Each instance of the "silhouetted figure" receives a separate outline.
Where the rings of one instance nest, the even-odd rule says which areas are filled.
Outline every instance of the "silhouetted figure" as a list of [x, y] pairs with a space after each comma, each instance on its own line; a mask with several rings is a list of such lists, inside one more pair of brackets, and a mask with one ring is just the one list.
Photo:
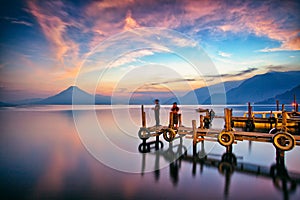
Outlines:
[[160, 124], [160, 107], [159, 100], [157, 99], [153, 102], [155, 102], [155, 107], [153, 108], [155, 115], [156, 126], [159, 126]]
[[177, 107], [177, 102], [174, 102], [172, 107], [171, 110], [173, 113], [173, 124], [175, 128], [178, 128], [178, 117], [179, 113], [178, 115], [179, 109], [178, 105]]
[[215, 117], [215, 113], [213, 109], [211, 109], [209, 113], [210, 118], [210, 122], [212, 122], [213, 118]]

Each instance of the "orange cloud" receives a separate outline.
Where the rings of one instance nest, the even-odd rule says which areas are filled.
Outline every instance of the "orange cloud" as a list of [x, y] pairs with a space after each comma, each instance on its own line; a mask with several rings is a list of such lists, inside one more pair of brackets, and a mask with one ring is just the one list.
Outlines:
[[296, 37], [290, 39], [285, 43], [284, 43], [283, 47], [285, 47], [287, 49], [298, 50], [299, 52], [300, 48], [300, 36], [296, 36]]
[[136, 20], [132, 18], [132, 16], [131, 11], [128, 11], [125, 20], [124, 30], [127, 30], [140, 27], [140, 26], [136, 21]]

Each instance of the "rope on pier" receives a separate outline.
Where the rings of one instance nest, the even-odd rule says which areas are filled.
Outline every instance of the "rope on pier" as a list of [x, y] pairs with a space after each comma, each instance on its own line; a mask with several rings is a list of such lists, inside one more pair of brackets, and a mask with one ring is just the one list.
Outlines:
[[168, 128], [168, 129], [163, 130], [163, 137], [166, 141], [170, 142], [174, 140], [176, 133], [172, 128]]
[[150, 131], [148, 131], [150, 130], [144, 127], [141, 127], [138, 133], [139, 138], [142, 139], [148, 139], [151, 135]]
[[218, 141], [221, 145], [226, 146], [232, 145], [234, 141], [234, 134], [230, 132], [226, 131], [222, 131], [218, 136]]
[[273, 145], [277, 148], [284, 151], [288, 151], [292, 149], [293, 149], [296, 144], [295, 138], [290, 133], [284, 132], [279, 132], [275, 134], [272, 139]]

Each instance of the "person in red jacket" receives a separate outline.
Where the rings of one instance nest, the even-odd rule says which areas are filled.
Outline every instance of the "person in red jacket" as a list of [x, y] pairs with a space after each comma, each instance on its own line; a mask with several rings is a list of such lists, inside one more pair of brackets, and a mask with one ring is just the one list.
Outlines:
[[178, 117], [179, 107], [177, 106], [177, 102], [174, 102], [172, 107], [171, 110], [173, 113], [173, 124], [175, 128], [178, 128]]

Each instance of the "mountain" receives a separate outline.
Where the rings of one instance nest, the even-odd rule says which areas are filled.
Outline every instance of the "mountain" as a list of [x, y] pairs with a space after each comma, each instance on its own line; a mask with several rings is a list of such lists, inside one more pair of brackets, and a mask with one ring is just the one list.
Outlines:
[[[221, 96], [220, 91], [224, 92], [223, 91], [227, 92], [232, 89], [237, 87], [245, 80], [241, 80], [239, 81], [228, 81], [223, 83], [219, 83], [208, 87], [205, 87], [199, 88], [189, 92], [182, 98], [184, 102], [184, 104], [196, 104], [194, 103], [198, 101], [198, 104], [203, 104], [208, 98], [209, 97], [213, 95], [216, 97], [219, 97]], [[218, 98], [212, 98], [215, 99], [220, 99]], [[224, 86], [224, 91], [223, 89]]]
[[34, 99], [24, 100], [18, 103], [8, 103], [0, 102], [0, 106], [11, 106], [27, 104], [40, 104], [45, 105], [49, 104], [58, 105], [85, 104], [153, 104], [154, 99], [159, 98], [161, 104], [171, 104], [176, 101], [180, 104], [211, 104], [211, 99], [213, 99], [212, 104], [244, 104], [248, 102], [259, 103], [273, 103], [278, 100], [282, 103], [289, 103], [293, 101], [293, 95], [295, 94], [299, 99], [300, 71], [293, 71], [289, 72], [271, 72], [264, 74], [254, 76], [246, 80], [238, 81], [231, 81], [217, 84], [207, 87], [199, 88], [189, 92], [183, 96], [179, 96], [172, 92], [137, 92], [132, 94], [131, 97], [114, 97], [99, 95], [92, 95], [82, 90], [76, 86], [71, 86], [58, 94], [49, 97], [45, 99]]
[[293, 103], [294, 99], [294, 95], [296, 95], [296, 101], [299, 105], [300, 99], [300, 84], [292, 89], [281, 94], [263, 101], [257, 103], [266, 104], [274, 104], [276, 101], [277, 100], [282, 104], [289, 104]]
[[42, 100], [44, 99], [42, 98], [32, 98], [30, 99], [26, 99], [15, 101], [10, 102], [17, 105], [31, 104]]
[[41, 101], [33, 102], [33, 104], [46, 104], [61, 105], [80, 104], [110, 104], [110, 97], [100, 95], [96, 95], [94, 96], [82, 90], [76, 86], [70, 86], [70, 87], [60, 93], [42, 100]]
[[16, 106], [16, 104], [8, 103], [4, 102], [0, 102], [0, 107], [11, 107]]
[[244, 81], [241, 85], [236, 88], [231, 89], [227, 94], [227, 104], [241, 103], [243, 104], [249, 102], [259, 102], [274, 97], [287, 91], [295, 87], [300, 84], [300, 71], [291, 71], [289, 72], [270, 72], [265, 74], [257, 75], [251, 78]]

